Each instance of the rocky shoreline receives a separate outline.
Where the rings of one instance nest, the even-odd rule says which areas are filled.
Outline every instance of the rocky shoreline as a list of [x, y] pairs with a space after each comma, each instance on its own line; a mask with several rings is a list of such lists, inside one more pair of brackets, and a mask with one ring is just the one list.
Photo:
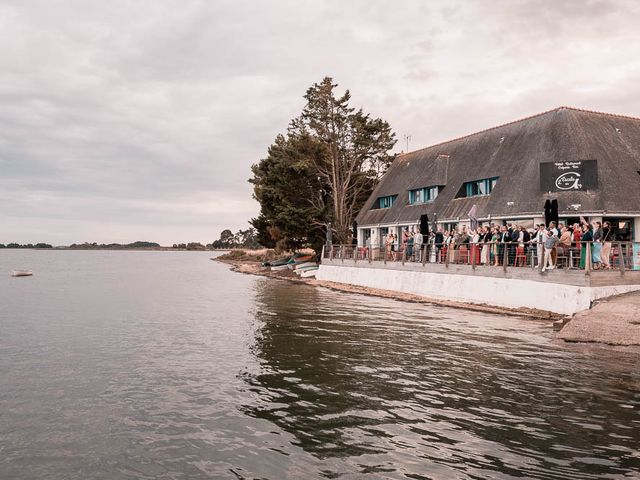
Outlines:
[[640, 292], [633, 292], [597, 301], [590, 310], [577, 313], [562, 329], [556, 337], [569, 342], [577, 342], [600, 343], [609, 345], [630, 346], [640, 346]]

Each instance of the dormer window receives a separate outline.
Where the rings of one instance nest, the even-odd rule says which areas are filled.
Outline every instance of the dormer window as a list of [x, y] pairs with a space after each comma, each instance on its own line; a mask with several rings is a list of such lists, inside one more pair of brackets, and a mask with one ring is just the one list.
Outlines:
[[464, 183], [455, 198], [475, 197], [474, 196], [488, 195], [491, 193], [495, 186], [499, 177], [493, 177], [486, 179], [478, 180]]
[[433, 201], [437, 196], [439, 191], [437, 186], [432, 186], [418, 189], [410, 190], [409, 193], [409, 205], [429, 203]]
[[374, 203], [372, 207], [372, 209], [382, 209], [389, 208], [394, 204], [395, 200], [397, 197], [397, 195], [392, 195], [388, 196], [378, 197]]

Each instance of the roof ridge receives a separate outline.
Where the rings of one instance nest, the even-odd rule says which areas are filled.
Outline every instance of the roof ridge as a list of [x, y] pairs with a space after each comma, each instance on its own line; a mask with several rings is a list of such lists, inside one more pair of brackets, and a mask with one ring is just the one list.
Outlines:
[[399, 154], [399, 158], [425, 150], [470, 137], [521, 122], [525, 121], [551, 113], [563, 110], [570, 110], [580, 112], [596, 114], [620, 118], [636, 120], [640, 120], [640, 117], [636, 117], [619, 114], [615, 114], [579, 108], [567, 106], [562, 106], [515, 120], [502, 124], [484, 129], [468, 134], [457, 137], [421, 148], [413, 151]]
[[611, 113], [598, 111], [574, 107], [565, 106], [563, 107], [559, 107], [559, 109], [566, 109], [581, 112], [601, 115], [619, 118], [635, 120], [640, 120], [640, 117], [638, 117], [627, 115]]

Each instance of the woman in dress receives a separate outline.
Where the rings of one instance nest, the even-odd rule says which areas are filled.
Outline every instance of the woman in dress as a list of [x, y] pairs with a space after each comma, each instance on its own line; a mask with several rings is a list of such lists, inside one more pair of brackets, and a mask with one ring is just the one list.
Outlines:
[[497, 227], [492, 228], [491, 245], [491, 254], [493, 257], [494, 262], [494, 266], [499, 266], [498, 242], [499, 241], [500, 233]]
[[601, 252], [602, 246], [602, 239], [603, 235], [601, 222], [597, 221], [593, 223], [593, 233], [592, 256], [592, 260], [594, 269], [600, 269], [602, 266]]
[[590, 225], [585, 222], [582, 226], [582, 231], [581, 242], [582, 240], [581, 246], [582, 244], [580, 259], [580, 268], [584, 269], [586, 265], [586, 254], [587, 250], [586, 245], [593, 241], [593, 234], [591, 225]]

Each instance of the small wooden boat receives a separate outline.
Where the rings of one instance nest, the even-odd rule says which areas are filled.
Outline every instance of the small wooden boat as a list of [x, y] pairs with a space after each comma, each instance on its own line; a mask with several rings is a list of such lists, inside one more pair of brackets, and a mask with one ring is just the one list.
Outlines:
[[318, 267], [314, 268], [311, 268], [306, 270], [302, 272], [301, 273], [300, 275], [302, 278], [315, 277]]
[[318, 266], [314, 264], [315, 265], [310, 265], [296, 269], [296, 270], [293, 271], [298, 275], [300, 275], [307, 270], [316, 269], [318, 268]]
[[303, 263], [297, 264], [294, 266], [294, 270], [298, 270], [303, 268], [306, 267], [313, 266], [317, 266], [317, 263], [315, 262], [305, 262]]
[[278, 266], [282, 265], [286, 265], [290, 261], [291, 257], [287, 257], [280, 259], [271, 261], [263, 262], [262, 266], [269, 267]]
[[306, 255], [294, 258], [293, 257], [290, 261], [289, 259], [289, 264], [299, 264], [311, 261], [314, 257], [313, 255]]
[[275, 271], [286, 270], [288, 269], [288, 265], [286, 264], [282, 264], [284, 265], [272, 265], [270, 268], [271, 271]]
[[14, 270], [11, 272], [11, 276], [14, 277], [21, 277], [32, 276], [33, 274], [33, 272], [29, 270]]

